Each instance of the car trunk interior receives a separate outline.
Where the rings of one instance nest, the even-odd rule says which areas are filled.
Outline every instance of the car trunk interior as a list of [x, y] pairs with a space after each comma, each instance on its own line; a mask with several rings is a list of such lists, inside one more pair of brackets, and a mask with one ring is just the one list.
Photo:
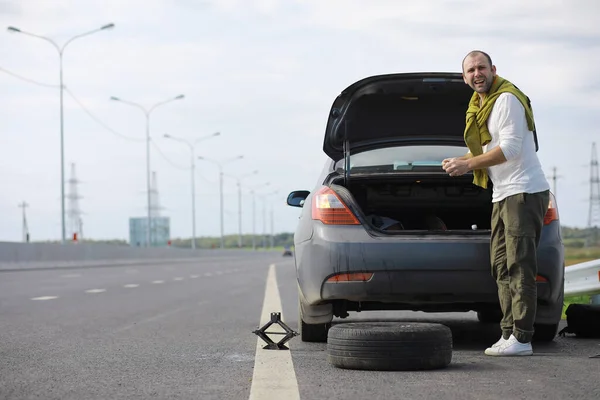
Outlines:
[[[434, 231], [484, 233], [489, 233], [492, 206], [491, 199], [491, 188], [483, 189], [472, 184], [472, 175], [456, 178], [452, 178], [441, 173], [436, 176], [401, 176], [394, 174], [388, 177], [376, 177], [368, 175], [351, 177], [348, 189], [352, 196], [352, 203], [359, 207], [368, 223], [373, 227], [390, 234], [412, 231]], [[343, 186], [345, 182], [341, 178], [332, 183]]]

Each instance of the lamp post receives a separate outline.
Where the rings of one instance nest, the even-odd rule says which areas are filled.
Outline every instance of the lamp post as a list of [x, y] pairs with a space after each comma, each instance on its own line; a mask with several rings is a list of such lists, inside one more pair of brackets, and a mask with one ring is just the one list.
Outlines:
[[261, 188], [265, 186], [269, 186], [271, 184], [268, 182], [265, 183], [257, 186], [251, 189], [252, 203], [252, 240], [253, 250], [256, 250], [256, 217], [255, 212], [256, 214], [255, 205], [255, 190], [259, 188]]
[[104, 30], [110, 29], [114, 27], [114, 23], [110, 23], [99, 28], [75, 36], [68, 40], [61, 46], [51, 39], [43, 36], [27, 32], [15, 27], [10, 26], [7, 28], [9, 32], [18, 33], [44, 40], [50, 43], [58, 51], [59, 57], [59, 69], [60, 91], [60, 152], [61, 174], [61, 224], [62, 228], [61, 237], [61, 243], [65, 245], [66, 239], [65, 208], [65, 190], [64, 149], [64, 122], [63, 99], [64, 94], [63, 75], [63, 56], [66, 46], [76, 39]]
[[196, 224], [195, 201], [195, 145], [203, 140], [218, 136], [220, 135], [220, 132], [215, 132], [215, 133], [196, 139], [193, 143], [185, 139], [176, 137], [165, 133], [164, 137], [176, 141], [186, 144], [189, 148], [191, 157], [190, 159], [191, 179], [191, 190], [192, 212], [192, 243], [191, 245], [192, 249], [196, 249]]
[[219, 182], [220, 204], [220, 248], [223, 249], [224, 247], [224, 223], [223, 192], [223, 166], [226, 164], [243, 158], [243, 154], [238, 156], [233, 158], [222, 162], [204, 157], [200, 156], [199, 155], [198, 159], [206, 161], [211, 162], [218, 166], [219, 170]]
[[243, 243], [242, 242], [242, 200], [241, 181], [242, 179], [258, 174], [258, 169], [248, 174], [238, 177], [230, 175], [226, 175], [236, 179], [238, 191], [238, 248], [242, 248]]
[[262, 200], [263, 212], [263, 233], [262, 237], [263, 247], [265, 250], [267, 246], [266, 241], [266, 236], [268, 235], [267, 231], [267, 227], [266, 207], [267, 209], [266, 202], [266, 198], [269, 196], [274, 195], [278, 193], [278, 190], [274, 190], [274, 191], [260, 195], [258, 196], [260, 196]]
[[150, 187], [151, 183], [150, 172], [150, 138], [149, 121], [151, 112], [159, 106], [163, 105], [175, 100], [179, 100], [184, 98], [183, 93], [175, 97], [158, 103], [147, 109], [139, 104], [124, 100], [114, 96], [109, 99], [120, 102], [132, 106], [136, 107], [142, 110], [146, 119], [146, 167], [147, 183], [146, 181], [147, 189], [147, 222], [146, 237], [147, 247], [151, 247], [151, 192]]

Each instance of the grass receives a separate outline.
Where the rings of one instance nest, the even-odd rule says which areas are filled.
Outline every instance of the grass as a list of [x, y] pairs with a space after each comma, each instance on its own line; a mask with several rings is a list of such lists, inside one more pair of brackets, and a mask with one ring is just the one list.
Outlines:
[[[565, 250], [565, 265], [568, 266], [597, 259], [600, 259], [600, 247], [580, 248], [567, 248]], [[571, 304], [590, 304], [591, 298], [588, 294], [581, 296], [577, 296], [565, 297], [564, 302], [562, 319], [566, 319], [565, 310]]]
[[587, 261], [598, 259], [600, 258], [600, 247], [596, 246], [597, 247], [579, 248], [565, 247], [565, 260], [567, 265], [570, 265]]

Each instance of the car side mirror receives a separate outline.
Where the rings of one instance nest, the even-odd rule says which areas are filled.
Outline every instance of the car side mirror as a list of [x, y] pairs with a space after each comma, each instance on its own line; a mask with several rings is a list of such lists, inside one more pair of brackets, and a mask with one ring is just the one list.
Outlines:
[[303, 207], [304, 204], [306, 199], [310, 193], [309, 191], [301, 190], [297, 191], [294, 191], [289, 194], [287, 200], [287, 205], [295, 207]]

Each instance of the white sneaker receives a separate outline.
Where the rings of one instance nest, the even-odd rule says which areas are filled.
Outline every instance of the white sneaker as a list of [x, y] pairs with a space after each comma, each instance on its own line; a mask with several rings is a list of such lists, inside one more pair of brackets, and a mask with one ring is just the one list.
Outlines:
[[488, 355], [497, 355], [497, 348], [498, 348], [508, 341], [508, 340], [501, 336], [499, 340], [490, 347], [485, 350], [485, 354]]
[[508, 340], [503, 338], [505, 337], [501, 336], [501, 338], [495, 343], [491, 346], [491, 348], [495, 348], [498, 347], [503, 344]]
[[492, 356], [529, 356], [533, 355], [531, 343], [520, 343], [512, 334], [509, 339], [499, 346], [486, 349], [485, 354]]

